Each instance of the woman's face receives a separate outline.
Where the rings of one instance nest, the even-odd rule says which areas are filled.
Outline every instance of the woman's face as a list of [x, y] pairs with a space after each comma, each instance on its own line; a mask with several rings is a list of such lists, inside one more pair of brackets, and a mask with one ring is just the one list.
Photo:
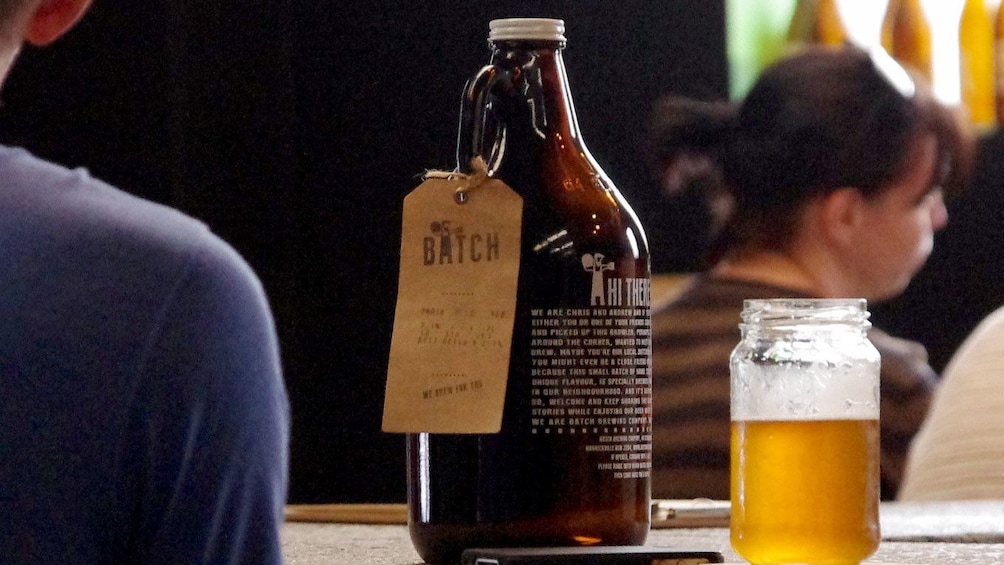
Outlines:
[[858, 275], [862, 290], [869, 299], [876, 300], [891, 298], [901, 293], [924, 264], [932, 251], [934, 233], [946, 225], [948, 216], [940, 187], [934, 185], [937, 156], [936, 140], [931, 134], [918, 138], [911, 150], [909, 160], [910, 166], [904, 175], [885, 190], [870, 198], [866, 198], [863, 203], [864, 227], [857, 248], [860, 254]]

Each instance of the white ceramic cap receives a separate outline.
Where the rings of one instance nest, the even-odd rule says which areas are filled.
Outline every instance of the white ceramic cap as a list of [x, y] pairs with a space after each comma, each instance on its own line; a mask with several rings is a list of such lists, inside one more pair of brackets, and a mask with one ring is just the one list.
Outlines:
[[564, 34], [564, 21], [559, 19], [533, 18], [512, 18], [493, 20], [489, 24], [489, 41], [510, 40], [521, 40], [566, 41]]

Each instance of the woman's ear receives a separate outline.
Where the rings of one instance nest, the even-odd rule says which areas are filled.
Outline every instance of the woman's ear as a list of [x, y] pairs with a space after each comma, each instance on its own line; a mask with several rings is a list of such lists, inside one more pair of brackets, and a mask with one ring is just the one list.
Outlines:
[[86, 11], [92, 0], [41, 0], [34, 12], [29, 16], [24, 35], [25, 41], [36, 46], [43, 46], [53, 42], [76, 24]]
[[857, 188], [846, 187], [832, 191], [823, 197], [819, 204], [817, 220], [820, 224], [819, 229], [830, 242], [849, 248], [860, 243], [858, 237], [865, 220], [863, 212], [864, 196]]

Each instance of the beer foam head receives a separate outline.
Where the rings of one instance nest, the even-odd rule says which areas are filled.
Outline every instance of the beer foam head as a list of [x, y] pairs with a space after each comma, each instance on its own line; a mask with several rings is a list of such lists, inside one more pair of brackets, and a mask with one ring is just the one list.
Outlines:
[[879, 367], [877, 358], [831, 364], [798, 362], [765, 364], [733, 362], [731, 410], [733, 420], [785, 421], [798, 420], [877, 419], [879, 414], [879, 391], [877, 375]]

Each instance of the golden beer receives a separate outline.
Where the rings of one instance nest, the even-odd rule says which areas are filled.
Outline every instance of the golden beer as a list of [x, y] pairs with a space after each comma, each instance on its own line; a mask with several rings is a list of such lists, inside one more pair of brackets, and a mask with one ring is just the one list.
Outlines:
[[733, 421], [731, 440], [731, 487], [732, 491], [731, 542], [735, 550], [753, 564], [807, 563], [832, 565], [857, 564], [875, 551], [879, 543], [879, 423], [877, 419], [856, 420]]

